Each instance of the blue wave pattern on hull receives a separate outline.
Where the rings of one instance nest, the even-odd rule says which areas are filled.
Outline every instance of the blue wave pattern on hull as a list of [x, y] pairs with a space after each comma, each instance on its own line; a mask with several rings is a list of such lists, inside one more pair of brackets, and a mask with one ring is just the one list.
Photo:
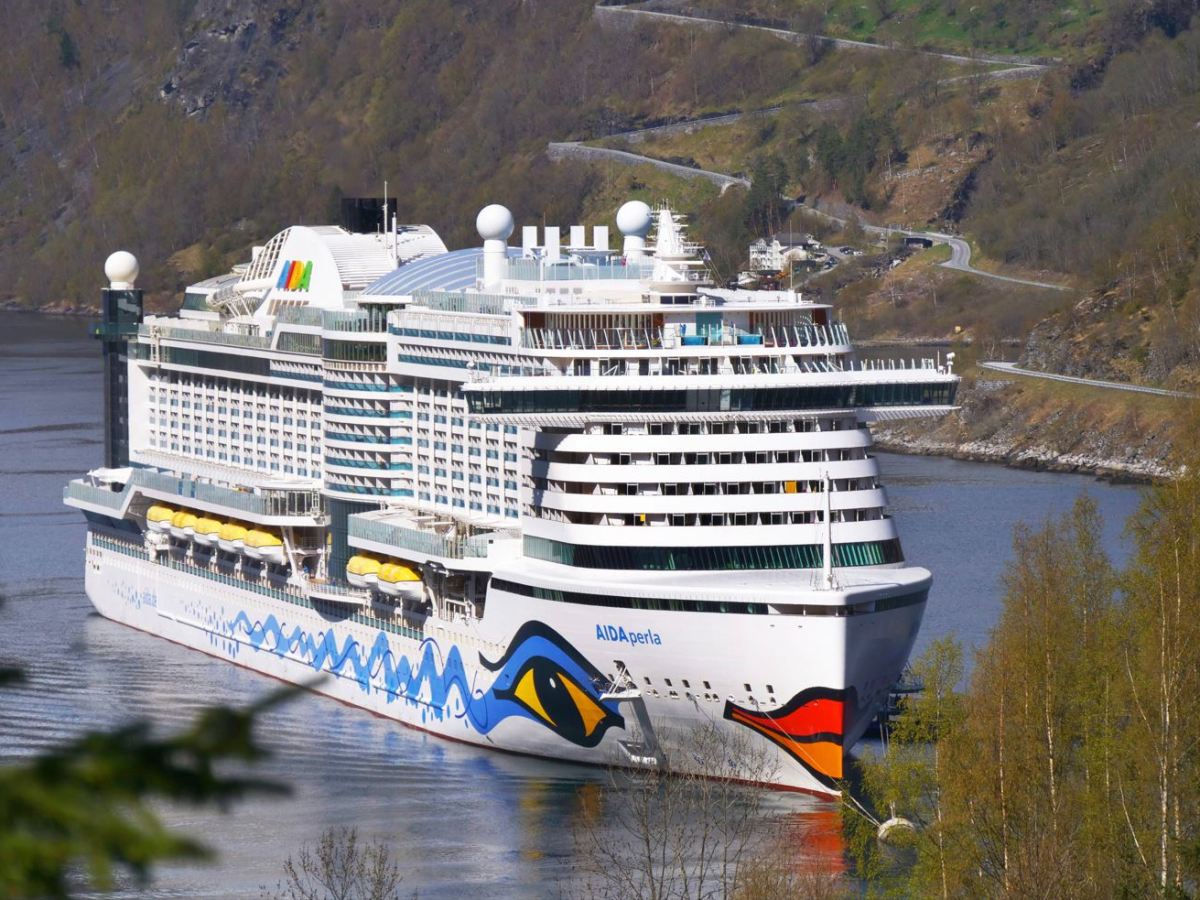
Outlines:
[[[506, 719], [517, 716], [534, 721], [573, 743], [586, 747], [596, 747], [609, 727], [624, 728], [624, 720], [612, 702], [600, 699], [601, 673], [558, 633], [541, 622], [528, 622], [518, 630], [502, 658], [493, 664], [480, 657], [481, 666], [496, 673], [486, 691], [469, 681], [459, 648], [453, 644], [445, 654], [435, 639], [426, 637], [420, 644], [420, 658], [415, 668], [407, 655], [393, 652], [387, 634], [379, 630], [369, 650], [350, 634], [340, 641], [332, 628], [313, 634], [298, 625], [288, 626], [271, 613], [261, 620], [252, 620], [244, 610], [219, 625], [222, 635], [212, 631], [213, 637], [229, 639], [231, 656], [241, 646], [302, 662], [317, 672], [323, 671], [352, 680], [368, 695], [373, 688], [383, 693], [389, 704], [401, 700], [422, 707], [422, 722], [430, 715], [440, 722], [449, 715], [462, 720], [480, 734], [487, 734]], [[427, 697], [422, 698], [422, 689], [428, 685]]]
[[[423, 639], [421, 646], [421, 657], [415, 670], [407, 656], [394, 654], [384, 632], [378, 632], [371, 648], [365, 655], [360, 652], [361, 643], [350, 635], [340, 645], [333, 629], [324, 630], [315, 637], [300, 626], [293, 626], [290, 631], [271, 613], [263, 620], [252, 621], [244, 610], [226, 625], [227, 632], [236, 638], [241, 634], [255, 650], [264, 650], [281, 657], [299, 657], [317, 672], [326, 671], [343, 678], [350, 677], [366, 693], [370, 693], [374, 681], [390, 703], [400, 699], [415, 703], [423, 703], [439, 720], [451, 711], [457, 718], [469, 714], [475, 693], [469, 683], [458, 647], [452, 645], [439, 669], [437, 658], [441, 653], [437, 642], [431, 638]], [[458, 709], [450, 710], [451, 691], [458, 688], [459, 700]], [[428, 683], [429, 695], [427, 700], [419, 700], [422, 685]]]

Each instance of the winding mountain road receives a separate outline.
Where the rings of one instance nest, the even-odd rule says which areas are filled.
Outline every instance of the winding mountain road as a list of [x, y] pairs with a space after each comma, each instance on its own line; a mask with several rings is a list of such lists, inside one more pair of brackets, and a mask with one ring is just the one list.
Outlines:
[[[679, 177], [708, 180], [723, 192], [733, 186], [750, 187], [750, 178], [674, 163], [622, 149], [592, 146], [582, 141], [549, 142], [546, 155], [553, 160], [571, 158], [595, 162], [612, 162], [625, 165], [649, 165]], [[846, 49], [901, 52], [904, 48], [792, 31], [758, 24], [730, 22], [683, 12], [673, 13], [645, 10], [629, 5], [597, 6], [593, 10], [597, 16], [625, 15], [643, 17], [712, 29], [730, 27], [761, 31], [793, 42], [817, 38]], [[998, 274], [971, 266], [972, 249], [966, 240], [945, 233], [862, 225], [866, 232], [878, 234], [899, 234], [927, 239], [951, 247], [951, 258], [940, 266], [994, 280], [1057, 291], [1071, 291], [1068, 286]], [[748, 117], [775, 115], [786, 107], [778, 106], [685, 120], [608, 135], [634, 144], [648, 137], [691, 132], [703, 128], [730, 125]], [[984, 64], [1005, 65], [1004, 69], [942, 79], [943, 84], [976, 77], [997, 78], [1040, 76], [1048, 67], [1048, 63], [990, 56], [969, 56], [929, 50], [910, 51], [960, 64]], [[831, 110], [846, 104], [851, 98], [837, 97], [806, 102], [804, 106], [819, 111]], [[810, 206], [804, 207], [821, 216], [844, 226], [848, 221]]]
[[[752, 182], [747, 177], [687, 166], [624, 150], [592, 146], [580, 141], [548, 143], [547, 156], [553, 160], [571, 158], [594, 162], [607, 161], [625, 165], [648, 165], [677, 176], [689, 179], [704, 179], [714, 184], [723, 192], [732, 186], [749, 187]], [[1071, 291], [1069, 286], [998, 274], [971, 266], [972, 249], [965, 239], [944, 233], [860, 224], [865, 232], [882, 235], [897, 234], [928, 239], [937, 244], [947, 244], [951, 249], [951, 258], [938, 265], [981, 277], [1011, 283], [1057, 291]], [[694, 128], [730, 124], [745, 112], [718, 117], [694, 119], [622, 134], [623, 138], [638, 133], [661, 132], [665, 127], [681, 130], [686, 126]], [[849, 225], [849, 220], [808, 205], [803, 205], [804, 209], [841, 225]]]
[[1101, 388], [1151, 395], [1188, 399], [1198, 399], [1196, 395], [1190, 393], [1123, 383], [1077, 377], [1020, 368], [1015, 363], [1001, 362], [980, 362], [979, 366], [984, 369], [1005, 373]]
[[[610, 161], [628, 165], [648, 165], [681, 177], [705, 179], [718, 186], [722, 192], [733, 186], [749, 187], [751, 183], [748, 177], [692, 167], [618, 149], [590, 146], [581, 141], [549, 143], [548, 155], [551, 159], [576, 158], [594, 161]], [[732, 27], [762, 31], [795, 42], [815, 37], [842, 48], [879, 51], [898, 50], [902, 48], [808, 34], [756, 24], [729, 22], [689, 14], [649, 11], [626, 6], [596, 6], [596, 15], [632, 15], [709, 28]], [[885, 235], [894, 234], [922, 238], [951, 247], [951, 257], [940, 266], [999, 281], [1056, 291], [1073, 291], [1069, 286], [1004, 275], [979, 269], [971, 265], [972, 248], [966, 240], [946, 233], [869, 225], [860, 225], [868, 233]], [[1013, 362], [979, 362], [981, 368], [1002, 373], [1155, 396], [1200, 400], [1197, 395], [1185, 392], [1023, 369]], [[702, 128], [729, 125], [751, 116], [767, 116], [783, 111], [783, 106], [680, 121], [609, 135], [635, 144], [649, 136], [691, 132]], [[1039, 76], [1048, 67], [1046, 63], [981, 56], [972, 57], [927, 50], [910, 51], [958, 63], [1006, 65], [1003, 69], [942, 79], [947, 83], [978, 77], [997, 79]], [[832, 109], [845, 104], [849, 98], [830, 98], [805, 104], [813, 109]], [[841, 225], [849, 225], [849, 220], [811, 206], [803, 206], [807, 210]]]
[[734, 28], [765, 33], [793, 43], [817, 40], [839, 48], [879, 52], [904, 52], [942, 59], [959, 64], [1005, 65], [1005, 70], [987, 73], [993, 77], [1035, 77], [1048, 67], [1046, 63], [1009, 57], [980, 55], [973, 56], [925, 49], [916, 49], [802, 32], [761, 24], [733, 21], [685, 12], [669, 12], [640, 9], [635, 5], [597, 5], [594, 10], [597, 16], [613, 16], [634, 17], [708, 29]]
[[703, 179], [717, 185], [722, 192], [735, 185], [749, 188], [751, 181], [747, 178], [688, 166], [613, 148], [595, 147], [576, 141], [574, 142], [550, 142], [547, 147], [547, 155], [552, 160], [572, 158], [588, 161], [610, 161], [626, 165], [641, 165], [646, 164], [686, 179]]

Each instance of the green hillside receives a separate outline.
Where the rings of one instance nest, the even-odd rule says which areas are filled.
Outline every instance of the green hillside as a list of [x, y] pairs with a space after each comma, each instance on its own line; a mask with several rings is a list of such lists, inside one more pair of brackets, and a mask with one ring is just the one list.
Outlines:
[[[3, 302], [59, 308], [93, 302], [100, 260], [118, 245], [137, 251], [158, 301], [166, 304], [183, 283], [223, 269], [287, 223], [334, 220], [341, 195], [378, 194], [385, 178], [400, 199], [403, 220], [431, 223], [453, 246], [473, 242], [473, 212], [499, 199], [528, 221], [606, 217], [628, 196], [672, 200], [692, 215], [722, 274], [733, 274], [751, 237], [788, 224], [780, 192], [870, 221], [963, 230], [974, 239], [984, 265], [1076, 284], [1090, 298], [1083, 305], [1046, 303], [1030, 350], [1040, 361], [1073, 371], [1176, 385], [1197, 384], [1200, 315], [1199, 40], [1191, 27], [1197, 0], [1095, 3], [991, 0], [973, 5], [922, 0], [815, 6], [795, 0], [755, 0], [739, 14], [908, 46], [968, 47], [988, 52], [1052, 52], [1063, 61], [1015, 80], [992, 80], [983, 69], [901, 49], [854, 51], [733, 26], [704, 28], [595, 11], [587, 0], [553, 3], [411, 0], [385, 6], [338, 0], [173, 0], [125, 16], [98, 4], [10, 0], [0, 76], [0, 267], [6, 274]], [[548, 161], [548, 141], [596, 138], [654, 122], [780, 105], [780, 113], [639, 142], [636, 152], [753, 177], [754, 188], [727, 192], [646, 168]], [[912, 332], [949, 319], [921, 298], [938, 295], [929, 279], [904, 292], [864, 267], [847, 296], [884, 330]], [[977, 327], [1024, 340], [1035, 303], [1020, 300], [1021, 314], [1006, 314], [999, 296]], [[958, 325], [974, 329], [968, 304]]]
[[216, 270], [287, 223], [334, 219], [340, 195], [378, 194], [386, 178], [400, 198], [403, 219], [433, 224], [452, 245], [473, 240], [473, 214], [484, 203], [503, 199], [521, 219], [567, 221], [575, 217], [605, 178], [593, 168], [547, 162], [544, 152], [548, 140], [591, 136], [654, 120], [758, 105], [796, 94], [809, 79], [815, 91], [847, 88], [864, 74], [857, 68], [840, 74], [830, 62], [814, 64], [802, 49], [756, 33], [708, 34], [668, 26], [601, 29], [587, 0], [538, 5], [516, 2], [460, 3], [414, 0], [381, 11], [369, 4], [300, 0], [282, 8], [248, 0], [229, 6], [203, 0], [163, 5], [145, 17], [117, 22], [97, 5], [60, 2], [48, 12], [39, 1], [15, 0], [9, 10], [19, 29], [2, 50], [6, 64], [0, 77], [0, 266], [9, 274], [5, 291], [29, 306], [91, 300], [99, 261], [116, 245], [135, 249], [147, 268], [146, 283], [169, 288]]

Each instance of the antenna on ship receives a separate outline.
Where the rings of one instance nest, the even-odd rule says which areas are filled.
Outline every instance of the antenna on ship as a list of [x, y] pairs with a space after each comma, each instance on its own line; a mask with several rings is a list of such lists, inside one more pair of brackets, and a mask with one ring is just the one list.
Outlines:
[[834, 590], [839, 586], [833, 573], [832, 556], [832, 520], [831, 497], [832, 483], [827, 469], [823, 474], [824, 508], [823, 560], [822, 579], [822, 588], [826, 590]]

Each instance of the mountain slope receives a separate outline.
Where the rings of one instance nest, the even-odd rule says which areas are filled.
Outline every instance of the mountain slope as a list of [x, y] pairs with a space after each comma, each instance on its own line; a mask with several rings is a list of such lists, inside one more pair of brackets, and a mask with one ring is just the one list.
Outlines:
[[698, 34], [668, 27], [600, 29], [586, 0], [550, 4], [416, 0], [384, 7], [341, 0], [182, 0], [132, 18], [92, 4], [59, 2], [48, 10], [32, 0], [15, 0], [8, 11], [20, 39], [1, 48], [6, 64], [0, 80], [0, 257], [9, 297], [29, 306], [91, 300], [99, 261], [117, 245], [135, 249], [147, 268], [146, 283], [166, 290], [214, 270], [288, 223], [333, 219], [340, 195], [378, 194], [386, 178], [401, 201], [402, 219], [432, 223], [452, 244], [473, 240], [469, 226], [479, 205], [502, 198], [521, 219], [569, 221], [578, 213], [599, 177], [588, 167], [550, 164], [542, 154], [547, 140], [613, 130], [642, 120], [757, 104], [803, 79], [811, 64], [801, 49], [759, 34]]

